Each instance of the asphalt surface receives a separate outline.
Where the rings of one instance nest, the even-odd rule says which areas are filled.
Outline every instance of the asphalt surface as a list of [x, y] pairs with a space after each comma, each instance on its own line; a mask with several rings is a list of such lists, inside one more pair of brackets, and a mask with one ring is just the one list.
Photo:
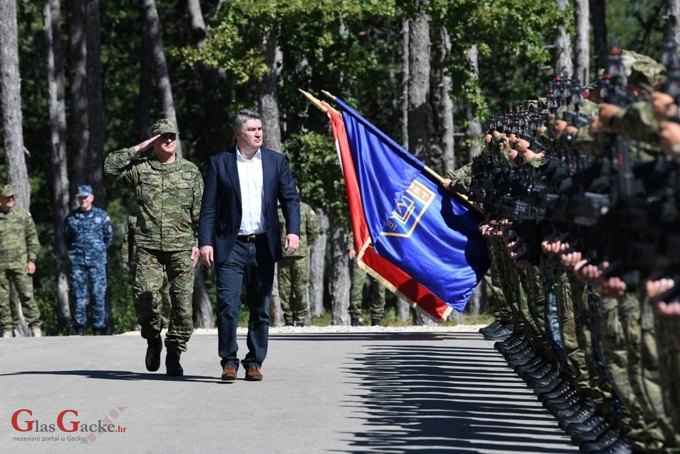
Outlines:
[[[241, 368], [237, 382], [221, 382], [216, 334], [193, 335], [182, 361], [185, 377], [166, 377], [164, 365], [159, 372], [148, 373], [144, 366], [145, 341], [136, 335], [101, 337], [53, 337], [0, 339], [0, 453], [365, 453], [578, 453], [556, 422], [493, 347], [476, 332], [445, 331], [421, 332], [355, 330], [346, 332], [307, 331], [301, 329], [271, 334], [268, 358], [262, 368], [263, 382], [246, 382]], [[246, 350], [244, 335], [238, 335], [242, 353]]]

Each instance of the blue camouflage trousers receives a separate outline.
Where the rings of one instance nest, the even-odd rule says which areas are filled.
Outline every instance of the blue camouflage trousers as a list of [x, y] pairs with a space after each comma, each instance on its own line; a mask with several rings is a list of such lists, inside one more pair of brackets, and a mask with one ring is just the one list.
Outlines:
[[79, 264], [71, 262], [70, 281], [70, 287], [74, 309], [74, 318], [76, 327], [84, 327], [87, 322], [87, 306], [88, 294], [90, 299], [92, 323], [93, 328], [100, 329], [105, 328], [105, 301], [107, 289], [107, 280], [106, 261], [99, 261], [90, 265], [84, 264]]

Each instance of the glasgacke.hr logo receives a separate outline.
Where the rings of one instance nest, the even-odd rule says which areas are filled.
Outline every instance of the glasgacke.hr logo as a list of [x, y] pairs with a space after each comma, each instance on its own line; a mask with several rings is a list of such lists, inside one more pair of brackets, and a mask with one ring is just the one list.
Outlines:
[[78, 411], [73, 409], [66, 409], [57, 414], [56, 418], [49, 420], [33, 418], [34, 414], [31, 409], [18, 409], [11, 415], [11, 427], [17, 432], [23, 433], [23, 435], [13, 437], [13, 441], [49, 442], [66, 441], [70, 442], [91, 443], [108, 433], [128, 433], [127, 428], [115, 423], [114, 422], [127, 407], [115, 407], [108, 412], [106, 416], [94, 422], [86, 422], [78, 419]]

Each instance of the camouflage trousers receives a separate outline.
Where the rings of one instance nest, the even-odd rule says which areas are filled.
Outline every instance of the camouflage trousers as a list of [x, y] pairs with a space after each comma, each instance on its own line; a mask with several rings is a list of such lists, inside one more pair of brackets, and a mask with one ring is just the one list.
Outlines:
[[143, 248], [137, 248], [135, 259], [136, 266], [133, 290], [135, 309], [142, 336], [146, 339], [153, 339], [160, 334], [162, 323], [161, 318], [163, 275], [166, 274], [169, 282], [171, 306], [168, 330], [165, 340], [165, 345], [168, 351], [184, 352], [193, 331], [193, 319], [192, 300], [194, 280], [194, 274], [190, 251], [162, 251]]
[[663, 316], [655, 312], [656, 324], [656, 335], [659, 357], [664, 358], [659, 363], [660, 380], [666, 414], [669, 415], [672, 424], [673, 430], [676, 435], [680, 434], [680, 318]]
[[306, 256], [302, 257], [285, 257], [277, 263], [278, 271], [279, 299], [286, 323], [290, 323], [294, 322], [301, 323], [305, 322], [309, 309], [309, 258]]
[[550, 255], [548, 259], [548, 263], [553, 279], [559, 325], [563, 351], [568, 361], [569, 373], [576, 378], [575, 382], [582, 386], [584, 379], [588, 382], [587, 372], [585, 365], [585, 352], [579, 348], [576, 332], [576, 322], [574, 312], [574, 301], [566, 269], [562, 263], [560, 257], [556, 255]]
[[645, 452], [658, 452], [664, 442], [664, 435], [658, 425], [649, 421], [645, 416], [647, 404], [643, 392], [644, 386], [641, 382], [641, 340], [642, 336], [640, 312], [640, 305], [634, 294], [628, 293], [619, 299], [595, 297], [594, 312], [593, 336], [596, 354], [604, 368], [609, 385], [611, 385], [612, 407], [623, 433], [635, 449]]
[[10, 285], [14, 287], [18, 295], [19, 299], [25, 319], [28, 325], [32, 327], [41, 327], [40, 311], [34, 298], [32, 276], [27, 275], [25, 269], [6, 269], [0, 271], [0, 327], [3, 331], [8, 330], [12, 330], [15, 326], [12, 315], [12, 310], [10, 300]]
[[70, 285], [71, 297], [74, 309], [74, 319], [76, 327], [85, 327], [87, 320], [87, 308], [88, 294], [90, 303], [93, 328], [102, 329], [105, 327], [105, 303], [107, 288], [107, 278], [106, 261], [101, 261], [92, 265], [71, 263], [70, 276]]
[[[363, 289], [366, 280], [367, 272], [358, 266], [358, 262], [355, 258], [353, 261], [353, 269], [350, 294], [349, 311], [350, 317], [354, 318], [358, 318], [362, 316]], [[374, 279], [369, 276], [370, 293], [369, 300], [371, 319], [382, 319], [384, 314], [385, 298], [385, 287]]]
[[634, 293], [628, 292], [622, 297], [617, 299], [619, 320], [623, 332], [624, 350], [620, 353], [623, 357], [622, 370], [617, 371], [616, 375], [611, 376], [612, 384], [619, 389], [624, 382], [628, 385], [627, 389], [628, 395], [617, 391], [622, 407], [626, 407], [631, 418], [630, 427], [626, 435], [634, 447], [645, 452], [660, 452], [665, 440], [665, 436], [654, 413], [653, 408], [646, 394], [643, 378], [642, 346], [641, 304]]
[[526, 302], [527, 308], [535, 333], [533, 345], [537, 352], [544, 356], [548, 356], [552, 354], [547, 339], [545, 312], [546, 296], [542, 280], [542, 272], [540, 266], [533, 266], [524, 270], [518, 270], [523, 287], [523, 290], [526, 295]]
[[[161, 310], [161, 329], [167, 329], [169, 325], [169, 320], [171, 308], [170, 291], [169, 280], [168, 282], [167, 273], [163, 273], [162, 301]], [[134, 284], [134, 278], [136, 270], [136, 266], [133, 264], [131, 264], [131, 270], [132, 281]]]
[[[657, 347], [654, 308], [644, 289], [642, 287], [638, 293], [638, 301], [640, 301], [640, 309], [641, 343], [640, 354], [641, 360], [640, 367], [642, 390], [645, 399], [646, 411], [645, 420], [651, 422], [651, 427], [658, 427], [664, 438], [663, 446], [658, 452], [680, 452], [680, 445], [678, 441], [678, 434], [674, 430], [671, 418], [664, 405], [664, 397], [662, 391], [662, 383], [659, 362], [659, 356]], [[653, 452], [654, 444], [646, 451]]]
[[[526, 336], [534, 341], [534, 346], [546, 339], [537, 323], [538, 312], [534, 306], [533, 302], [533, 298], [538, 297], [540, 285], [540, 271], [537, 276], [536, 270], [525, 270], [517, 268], [512, 260], [510, 253], [501, 240], [497, 247], [498, 255], [501, 260], [501, 271], [505, 285], [503, 291], [507, 299], [511, 301], [518, 315], [519, 323], [514, 326], [520, 329]], [[545, 294], [541, 296], [544, 305]], [[530, 299], [532, 299], [530, 308]]]
[[[593, 337], [596, 351], [612, 390], [614, 416], [617, 420], [624, 434], [636, 429], [642, 428], [640, 413], [634, 405], [635, 396], [627, 372], [628, 353], [626, 347], [626, 341], [623, 328], [619, 314], [619, 307], [618, 300], [614, 298], [602, 298], [595, 293]], [[637, 423], [638, 427], [632, 427]]]
[[512, 310], [509, 305], [503, 292], [502, 285], [502, 279], [499, 267], [499, 260], [496, 255], [495, 247], [493, 241], [487, 241], [487, 246], [490, 259], [490, 267], [485, 276], [485, 281], [487, 286], [491, 293], [492, 305], [492, 311], [496, 319], [505, 323], [510, 323], [514, 320]]
[[487, 242], [490, 252], [492, 267], [492, 281], [496, 274], [496, 281], [500, 286], [504, 298], [506, 310], [503, 314], [506, 314], [510, 319], [516, 330], [522, 330], [524, 323], [520, 309], [520, 304], [518, 300], [518, 295], [514, 288], [513, 283], [517, 282], [517, 277], [512, 268], [515, 268], [513, 264], [508, 264], [509, 256], [502, 239], [495, 237], [491, 237]]

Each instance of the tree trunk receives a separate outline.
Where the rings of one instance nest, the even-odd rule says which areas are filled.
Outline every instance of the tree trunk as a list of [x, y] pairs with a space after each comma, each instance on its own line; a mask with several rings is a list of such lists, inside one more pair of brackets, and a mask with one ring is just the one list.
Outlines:
[[[145, 23], [145, 27], [148, 31], [151, 45], [153, 60], [155, 64], [158, 86], [160, 92], [162, 109], [165, 118], [171, 119], [178, 125], [175, 109], [170, 78], [166, 60], [161, 27], [156, 7], [155, 0], [142, 0], [142, 6], [144, 11]], [[178, 140], [177, 148], [176, 152], [178, 156], [182, 156], [181, 142]]]
[[278, 276], [278, 263], [275, 267], [274, 277], [270, 301], [270, 325], [273, 327], [277, 327], [284, 326], [285, 322], [281, 305], [279, 293]]
[[320, 317], [324, 310], [323, 306], [324, 294], [325, 261], [327, 244], [327, 233], [329, 226], [328, 216], [319, 208], [315, 209], [319, 222], [321, 232], [310, 246], [309, 255], [310, 270], [309, 275], [309, 312], [312, 317]]
[[430, 74], [430, 44], [429, 27], [430, 17], [424, 11], [425, 0], [417, 0], [421, 9], [416, 18], [410, 23], [409, 44], [409, 55], [410, 59], [409, 69], [408, 121], [409, 151], [422, 160], [426, 165], [430, 165], [430, 135], [429, 131], [430, 119], [430, 110], [428, 101], [430, 86], [429, 78]]
[[[569, 76], [573, 76], [573, 64], [571, 54], [571, 41], [564, 25], [560, 25], [558, 28], [558, 37], [555, 42], [556, 58], [556, 73], [561, 75], [566, 72]], [[565, 11], [569, 0], [556, 0], [557, 6], [559, 11]]]
[[579, 81], [581, 86], [586, 86], [589, 82], [590, 46], [590, 32], [589, 9], [589, 0], [575, 0], [575, 12], [576, 34], [575, 46], [576, 68], [575, 79]]
[[260, 112], [262, 116], [264, 140], [264, 146], [271, 149], [281, 151], [281, 133], [279, 115], [277, 87], [277, 83], [280, 59], [280, 53], [277, 48], [277, 43], [278, 27], [272, 25], [263, 39], [262, 46], [262, 52], [264, 56], [265, 64], [270, 68], [269, 72], [265, 75], [260, 83]]
[[680, 0], [667, 0], [668, 14], [669, 18], [668, 19], [671, 26], [673, 30], [673, 35], [676, 41], [676, 42], [680, 43]]
[[[452, 79], [448, 72], [447, 68], [443, 68], [442, 72], [440, 88], [441, 92], [441, 101], [442, 105], [441, 112], [442, 155], [442, 161], [443, 173], [447, 171], [455, 169], [454, 140], [454, 109], [453, 100], [451, 96], [452, 86]], [[442, 27], [440, 30], [440, 55], [443, 61], [447, 61], [451, 51], [451, 44], [449, 35], [446, 29]]]
[[402, 145], [405, 149], [409, 148], [408, 122], [409, 104], [409, 88], [410, 64], [409, 44], [410, 24], [408, 19], [404, 19], [402, 22], [402, 92], [401, 109], [402, 123], [401, 127], [402, 135]]
[[[5, 158], [8, 182], [13, 186], [17, 206], [26, 209], [30, 208], [30, 188], [24, 154], [25, 150], [23, 137], [21, 95], [21, 81], [19, 68], [18, 30], [16, 5], [15, 0], [0, 0], [0, 7], [0, 70], [0, 106], [2, 113], [2, 118]], [[26, 323], [21, 310], [21, 305], [18, 305], [18, 311], [19, 325], [15, 331], [18, 336], [30, 336], [30, 331]]]
[[140, 81], [138, 111], [140, 131], [139, 129], [140, 140], [145, 140], [150, 138], [150, 131], [152, 123], [150, 117], [152, 85], [152, 73], [153, 65], [151, 45], [148, 30], [142, 25], [141, 55], [140, 58]]
[[[402, 21], [402, 88], [401, 111], [402, 123], [401, 127], [402, 137], [402, 145], [405, 149], [409, 149], [409, 98], [410, 56], [409, 50], [410, 36], [410, 22], [407, 18]], [[397, 297], [395, 310], [397, 320], [401, 322], [405, 322], [409, 320], [411, 316], [411, 307], [409, 303], [401, 298]]]
[[[203, 88], [203, 97], [205, 104], [204, 126], [207, 130], [209, 148], [212, 150], [218, 150], [223, 146], [224, 140], [224, 136], [222, 133], [223, 119], [222, 110], [220, 107], [220, 98], [214, 95], [218, 89], [218, 79], [217, 70], [202, 64], [198, 65], [200, 71]], [[196, 47], [200, 49], [208, 35], [208, 29], [206, 26], [199, 0], [187, 0], [187, 4], [191, 19], [191, 28], [192, 34]]]
[[193, 312], [194, 328], [213, 328], [215, 325], [215, 321], [209, 296], [206, 289], [205, 280], [205, 266], [199, 259], [199, 261], [194, 269], [194, 283], [192, 300]]
[[348, 310], [349, 306], [350, 280], [348, 255], [345, 240], [345, 227], [339, 227], [333, 230], [331, 241], [332, 271], [331, 296], [332, 312], [332, 325], [337, 326], [348, 325], [350, 321]]
[[[471, 143], [469, 151], [469, 157], [468, 161], [482, 153], [480, 143], [481, 139], [482, 129], [481, 125], [476, 116], [472, 113], [469, 102], [466, 107], [466, 114], [469, 124], [466, 134]], [[473, 45], [467, 52], [466, 57], [470, 63], [476, 77], [478, 77], [479, 71], [479, 54], [477, 45]]]
[[[95, 196], [94, 204], [102, 208], [106, 208], [106, 196], [103, 173], [103, 154], [105, 130], [105, 115], [103, 102], [102, 81], [100, 24], [99, 0], [87, 0], [85, 12], [86, 22], [86, 40], [87, 82], [89, 117], [89, 131], [90, 131], [86, 181], [92, 185]], [[111, 313], [107, 313], [107, 327], [112, 320]]]
[[44, 0], [43, 10], [47, 65], [47, 78], [49, 98], [50, 133], [52, 178], [53, 226], [55, 234], [54, 255], [56, 270], [55, 276], [57, 291], [57, 313], [60, 333], [65, 332], [70, 325], [71, 318], [69, 300], [67, 261], [67, 251], [64, 238], [63, 223], [69, 212], [69, 186], [66, 147], [66, 127], [64, 73], [60, 25], [61, 21], [60, 0]]
[[596, 0], [589, 2], [590, 14], [594, 45], [596, 56], [596, 68], [603, 68], [607, 60], [609, 53], [606, 20], [606, 0]]
[[486, 283], [484, 279], [481, 279], [474, 291], [467, 306], [468, 310], [471, 315], [478, 315], [484, 311], [486, 307], [487, 303], [486, 292]]
[[87, 79], [87, 50], [84, 0], [69, 0], [69, 25], [71, 64], [71, 77], [70, 84], [71, 88], [72, 134], [71, 140], [72, 172], [74, 183], [71, 188], [71, 192], [75, 190], [75, 186], [80, 183], [79, 179], [88, 177], [88, 165], [90, 158], [88, 154], [90, 138], [89, 111], [89, 101]]
[[420, 310], [416, 310], [415, 313], [415, 324], [419, 326], [429, 326], [436, 325], [436, 322], [429, 316], [424, 313]]
[[22, 125], [21, 82], [19, 64], [18, 32], [15, 0], [1, 0], [0, 5], [0, 65], [0, 89], [5, 158], [8, 182], [13, 186], [17, 206], [28, 209], [30, 205], [30, 186], [28, 181]]
[[[194, 317], [195, 327], [213, 328], [215, 324], [213, 316], [211, 300], [206, 290], [204, 266], [200, 265], [200, 271], [197, 266], [195, 275], [193, 301]], [[199, 0], [187, 0], [187, 3], [191, 18], [191, 27], [195, 42], [196, 47], [200, 47], [207, 36], [207, 29], [204, 20]], [[202, 66], [200, 74], [205, 75], [206, 68]], [[209, 99], [215, 99], [215, 96], [204, 96]], [[206, 121], [210, 122], [210, 116], [206, 115]]]
[[[265, 147], [278, 151], [281, 151], [281, 134], [279, 120], [279, 112], [277, 98], [277, 41], [278, 27], [272, 24], [270, 28], [263, 38], [262, 45], [262, 51], [266, 64], [270, 70], [264, 77], [260, 83], [260, 96], [259, 101], [263, 127], [263, 143]], [[275, 273], [274, 285], [270, 305], [271, 326], [282, 326], [284, 323], [283, 313], [281, 307], [278, 289], [278, 280]]]

